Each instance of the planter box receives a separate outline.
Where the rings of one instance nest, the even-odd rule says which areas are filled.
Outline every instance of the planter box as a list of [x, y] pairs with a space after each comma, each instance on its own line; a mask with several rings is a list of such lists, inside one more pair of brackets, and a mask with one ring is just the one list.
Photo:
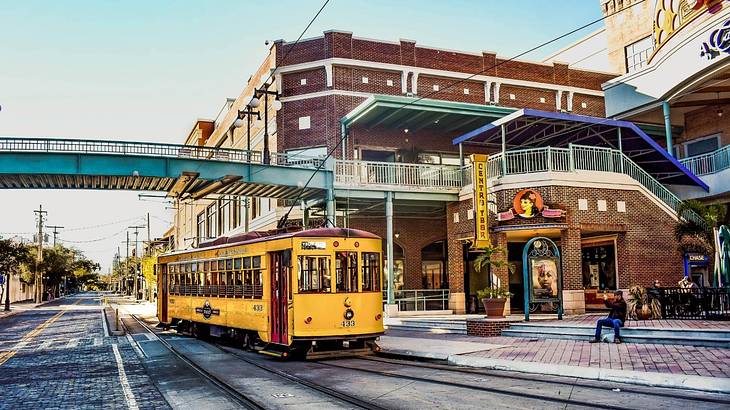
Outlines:
[[504, 312], [507, 298], [486, 298], [480, 300], [485, 308], [486, 313], [488, 317], [504, 317]]

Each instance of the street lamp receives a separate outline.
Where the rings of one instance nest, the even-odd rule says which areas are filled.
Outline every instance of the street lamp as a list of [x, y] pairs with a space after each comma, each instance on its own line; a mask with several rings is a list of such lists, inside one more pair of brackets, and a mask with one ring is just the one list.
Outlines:
[[257, 108], [260, 104], [260, 99], [263, 95], [264, 101], [264, 137], [263, 160], [263, 164], [270, 164], [269, 134], [268, 133], [268, 109], [269, 107], [268, 96], [271, 95], [275, 96], [275, 100], [272, 104], [272, 108], [276, 111], [279, 111], [283, 106], [279, 98], [279, 93], [276, 91], [269, 91], [268, 89], [273, 83], [264, 84], [263, 87], [254, 91], [253, 97], [247, 105], [251, 108]]
[[249, 105], [246, 110], [239, 110], [237, 119], [234, 121], [233, 126], [236, 128], [240, 128], [244, 125], [243, 117], [246, 116], [247, 136], [247, 162], [250, 162], [251, 158], [251, 141], [250, 137], [251, 133], [251, 116], [256, 115], [257, 121], [260, 120], [260, 113], [257, 111], [253, 111]]

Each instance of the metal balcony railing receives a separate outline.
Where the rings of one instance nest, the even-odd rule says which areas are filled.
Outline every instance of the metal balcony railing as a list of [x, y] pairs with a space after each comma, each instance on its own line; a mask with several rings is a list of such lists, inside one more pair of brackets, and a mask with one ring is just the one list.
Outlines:
[[694, 174], [700, 176], [716, 173], [730, 168], [730, 145], [729, 145], [712, 152], [696, 156], [685, 158], [680, 160], [681, 163]]
[[432, 190], [445, 190], [458, 191], [462, 185], [462, 171], [459, 165], [441, 165], [377, 162], [354, 160], [335, 160], [335, 184], [358, 186], [395, 186], [415, 189], [426, 188]]
[[[414, 290], [396, 290], [394, 293], [394, 301], [398, 306], [398, 311], [429, 311], [448, 310], [450, 291], [447, 289], [418, 289]], [[383, 302], [387, 301], [387, 292], [383, 291]]]
[[[504, 175], [512, 175], [545, 172], [597, 171], [619, 173], [627, 175], [638, 182], [659, 199], [675, 211], [678, 211], [682, 201], [671, 191], [620, 151], [608, 148], [571, 145], [567, 148], [555, 148], [551, 147], [509, 151], [504, 155], [500, 153], [489, 157], [487, 168], [490, 178], [500, 177]], [[691, 211], [683, 213], [683, 217], [704, 226], [705, 222], [700, 216]]]

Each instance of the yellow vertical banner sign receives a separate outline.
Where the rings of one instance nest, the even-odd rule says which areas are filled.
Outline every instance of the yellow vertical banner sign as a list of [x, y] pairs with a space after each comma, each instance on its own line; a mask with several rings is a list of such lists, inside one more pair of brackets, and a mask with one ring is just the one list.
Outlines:
[[489, 219], [487, 200], [487, 162], [488, 156], [484, 154], [471, 154], [473, 174], [473, 200], [474, 206], [475, 236], [474, 247], [479, 248], [489, 246], [488, 218]]

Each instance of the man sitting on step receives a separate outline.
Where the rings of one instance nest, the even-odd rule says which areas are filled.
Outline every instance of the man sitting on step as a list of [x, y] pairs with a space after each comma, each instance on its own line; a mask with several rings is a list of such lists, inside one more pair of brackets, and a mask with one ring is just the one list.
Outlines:
[[608, 317], [597, 320], [595, 338], [589, 342], [591, 343], [595, 343], [600, 341], [602, 327], [613, 327], [614, 331], [614, 343], [622, 343], [622, 340], [620, 336], [620, 329], [626, 321], [627, 306], [622, 296], [623, 295], [621, 290], [617, 290], [614, 292], [615, 298], [611, 303], [608, 299], [606, 294], [603, 295], [605, 305], [611, 309]]

